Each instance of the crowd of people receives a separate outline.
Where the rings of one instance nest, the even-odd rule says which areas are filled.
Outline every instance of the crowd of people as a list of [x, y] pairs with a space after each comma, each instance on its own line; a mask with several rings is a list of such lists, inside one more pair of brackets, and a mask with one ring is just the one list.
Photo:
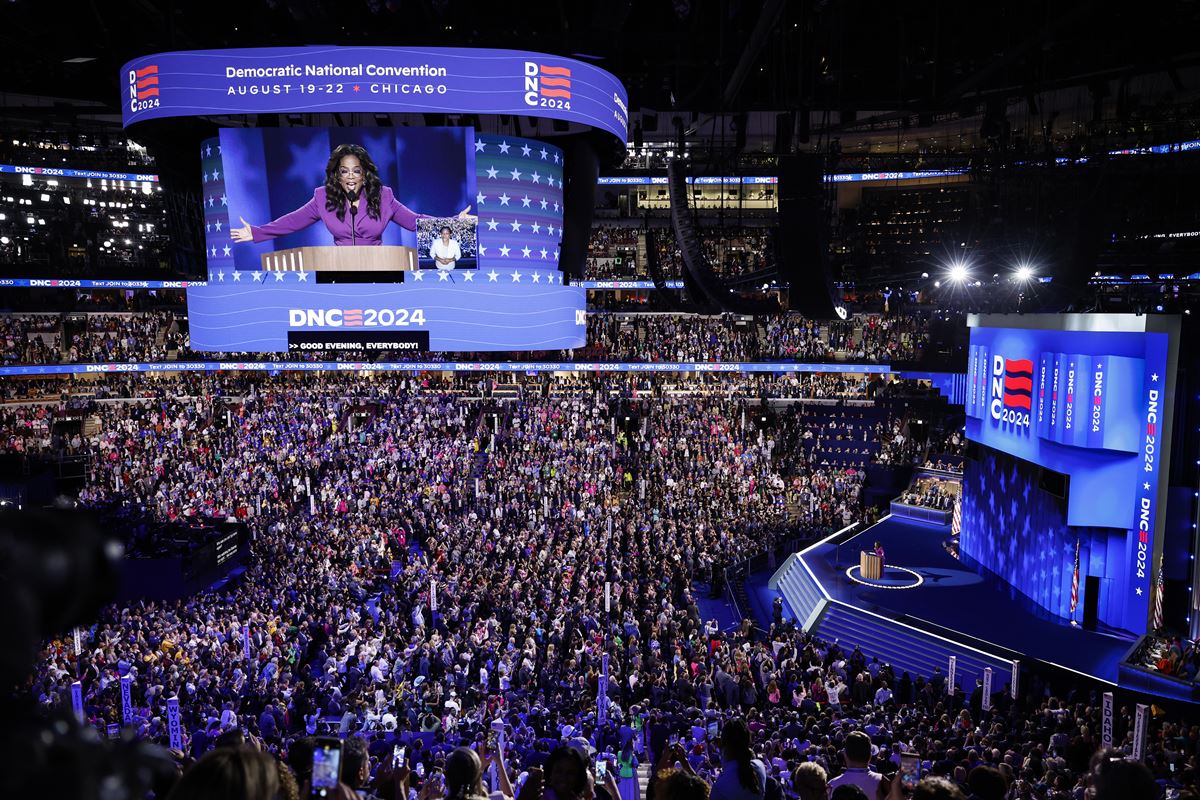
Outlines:
[[3, 359], [5, 364], [45, 364], [58, 363], [61, 359], [61, 329], [58, 315], [50, 314], [2, 314], [0, 318], [0, 341], [3, 345]]
[[927, 323], [919, 317], [906, 318], [903, 322], [869, 315], [844, 322], [820, 323], [796, 313], [750, 318], [733, 315], [635, 314], [590, 314], [589, 318], [588, 345], [597, 355], [616, 361], [827, 361], [844, 360], [884, 362], [918, 359], [928, 335]]
[[[633, 800], [637, 762], [655, 766], [651, 791], [723, 797], [824, 797], [828, 787], [855, 782], [876, 797], [888, 797], [902, 753], [915, 753], [950, 792], [993, 786], [979, 797], [1058, 798], [1095, 779], [1087, 761], [1096, 747], [1098, 698], [1085, 693], [1055, 699], [1035, 675], [1017, 704], [998, 694], [996, 710], [983, 712], [977, 686], [948, 693], [944, 676], [899, 674], [847, 644], [820, 641], [779, 617], [765, 634], [750, 621], [724, 629], [701, 613], [701, 595], [727, 565], [801, 532], [821, 533], [862, 517], [862, 470], [816, 464], [802, 443], [812, 404], [775, 406], [781, 399], [827, 397], [828, 427], [807, 438], [858, 443], [879, 434], [867, 411], [865, 378], [833, 375], [714, 379], [689, 393], [619, 376], [582, 377], [563, 385], [526, 378], [517, 396], [501, 401], [487, 375], [432, 379], [409, 376], [190, 374], [145, 381], [139, 376], [104, 377], [128, 402], [59, 401], [23, 406], [0, 416], [0, 449], [59, 453], [55, 417], [85, 415], [99, 422], [91, 435], [70, 434], [66, 447], [92, 458], [81, 503], [130, 502], [161, 520], [242, 518], [253, 537], [247, 573], [225, 589], [172, 602], [144, 600], [108, 607], [84, 634], [78, 658], [68, 638], [47, 642], [26, 689], [45, 706], [61, 705], [73, 680], [82, 681], [87, 721], [100, 727], [121, 720], [120, 677], [132, 679], [133, 726], [144, 740], [168, 743], [166, 698], [179, 697], [183, 723], [180, 793], [217, 759], [250, 758], [296, 767], [293, 782], [304, 787], [314, 734], [344, 732], [348, 757], [341, 772], [348, 788], [406, 798], [441, 780], [471, 786], [482, 773], [494, 791], [530, 797], [571, 798], [607, 791], [616, 800]], [[1156, 718], [1147, 765], [1156, 778], [1186, 785], [1193, 779], [1200, 729]], [[744, 759], [756, 762], [758, 792], [740, 786]], [[596, 756], [609, 763], [614, 779], [592, 786]], [[1121, 755], [1127, 754], [1133, 725], [1121, 709]], [[461, 746], [481, 756], [480, 769], [464, 769]], [[503, 761], [489, 731], [503, 730]], [[255, 757], [231, 745], [255, 744]]]
[[[821, 323], [796, 313], [754, 318], [729, 315], [593, 313], [587, 315], [587, 345], [576, 350], [497, 353], [405, 352], [378, 351], [377, 360], [434, 362], [451, 361], [531, 361], [734, 362], [772, 361], [889, 363], [919, 358], [928, 335], [926, 320], [920, 317], [890, 318], [862, 316], [845, 323]], [[315, 351], [280, 353], [219, 353], [191, 349], [186, 312], [168, 308], [127, 311], [118, 306], [108, 313], [95, 310], [57, 314], [0, 314], [0, 338], [5, 344], [5, 361], [14, 364], [95, 363], [248, 360], [307, 361], [372, 360], [361, 352]], [[840, 324], [856, 331], [872, 331], [873, 347], [863, 348], [860, 337], [842, 335]]]
[[[775, 265], [775, 250], [773, 229], [766, 227], [703, 227], [698, 230], [702, 255], [718, 277], [728, 279], [763, 270]], [[684, 273], [683, 255], [671, 230], [661, 229], [656, 231], [653, 240], [661, 270], [666, 277], [677, 279]]]

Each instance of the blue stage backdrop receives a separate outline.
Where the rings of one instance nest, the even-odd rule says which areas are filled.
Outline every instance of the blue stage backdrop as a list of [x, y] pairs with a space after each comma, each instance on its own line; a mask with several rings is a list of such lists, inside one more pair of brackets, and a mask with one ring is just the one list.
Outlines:
[[989, 569], [1011, 581], [1015, 589], [1057, 615], [1066, 617], [1075, 540], [1081, 541], [1081, 574], [1102, 576], [1101, 621], [1138, 634], [1146, 630], [1164, 502], [1165, 476], [1160, 475], [1170, 428], [1169, 397], [1174, 382], [1169, 363], [1171, 333], [1135, 328], [1137, 320], [1113, 315], [1060, 315], [1040, 317], [973, 318], [967, 380], [967, 438], [1070, 477], [1064, 515], [1055, 504], [1053, 509], [1009, 467], [982, 465], [965, 487], [962, 549]]
[[[1066, 520], [1066, 500], [1039, 487], [1040, 467], [986, 447], [979, 461], [968, 459], [965, 469], [960, 548], [964, 557], [1013, 586], [1013, 590], [1056, 618], [1082, 620], [1087, 575], [1101, 577], [1098, 617], [1103, 623], [1122, 628], [1123, 603], [1129, 575], [1124, 568], [1127, 532], [1119, 528], [1068, 527]], [[1079, 600], [1073, 616], [1070, 605], [1076, 543], [1080, 554]]]

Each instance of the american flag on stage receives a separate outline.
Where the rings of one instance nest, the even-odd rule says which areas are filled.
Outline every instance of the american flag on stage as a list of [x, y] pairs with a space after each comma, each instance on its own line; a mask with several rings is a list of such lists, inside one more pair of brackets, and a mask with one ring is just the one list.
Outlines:
[[1075, 545], [1075, 552], [1071, 591], [1070, 611], [1073, 619], [1075, 611], [1077, 607], [1079, 595], [1080, 561], [1080, 539], [1077, 537]]
[[962, 523], [962, 502], [961, 497], [955, 502], [953, 509], [952, 524], [952, 535], [957, 536], [961, 533]]
[[1162, 554], [1160, 552], [1160, 559], [1158, 567], [1152, 625], [1155, 630], [1160, 630], [1163, 626], [1163, 599], [1164, 589], [1163, 562]]

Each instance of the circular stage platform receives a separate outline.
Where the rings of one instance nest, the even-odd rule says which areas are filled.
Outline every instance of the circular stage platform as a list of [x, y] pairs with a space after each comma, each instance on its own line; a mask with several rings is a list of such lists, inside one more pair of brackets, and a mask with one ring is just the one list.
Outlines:
[[[867, 579], [858, 574], [860, 567], [856, 565], [849, 567], [845, 573], [848, 578], [857, 583], [874, 588], [899, 590], [908, 589], [915, 589], [924, 583], [924, 577], [914, 570], [894, 565], [885, 564], [883, 576], [879, 579]], [[895, 573], [904, 573], [899, 576]]]

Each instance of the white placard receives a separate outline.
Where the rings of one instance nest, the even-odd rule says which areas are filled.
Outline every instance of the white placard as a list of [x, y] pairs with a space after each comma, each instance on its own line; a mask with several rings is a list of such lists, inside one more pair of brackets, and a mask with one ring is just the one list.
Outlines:
[[133, 712], [131, 698], [131, 690], [132, 676], [126, 675], [120, 679], [121, 702], [122, 708], [122, 723], [128, 725], [133, 723]]
[[80, 656], [82, 649], [82, 638], [80, 629], [76, 627], [73, 632], [74, 640], [74, 652], [76, 656]]
[[949, 656], [948, 672], [946, 684], [946, 693], [952, 696], [955, 694], [956, 678], [956, 671], [957, 659], [955, 655]]
[[1107, 748], [1113, 747], [1114, 721], [1114, 700], [1112, 692], [1104, 692], [1102, 698], [1102, 714], [1101, 741], [1102, 747]]
[[437, 583], [435, 579], [431, 579], [430, 586], [430, 609], [432, 613], [436, 614], [438, 610]]
[[1134, 760], [1141, 761], [1144, 759], [1148, 725], [1149, 719], [1149, 706], [1145, 704], [1137, 704], [1135, 713], [1134, 732], [1133, 750], [1132, 755]]
[[604, 609], [606, 614], [610, 613], [611, 609], [611, 583], [606, 580], [604, 588]]
[[991, 699], [992, 695], [993, 674], [990, 667], [984, 668], [981, 704], [981, 708], [986, 711], [991, 709], [992, 705]]
[[246, 661], [252, 660], [252, 652], [249, 628], [249, 624], [244, 624], [242, 627], [243, 649], [243, 656]]
[[169, 743], [170, 748], [178, 750], [182, 750], [182, 735], [179, 702], [178, 697], [172, 697], [167, 700], [167, 711], [168, 721]]
[[1019, 691], [1020, 665], [1020, 660], [1013, 660], [1012, 663], [1010, 685], [1010, 695], [1015, 701], [1018, 697]]
[[81, 681], [75, 681], [70, 685], [72, 708], [77, 719], [81, 724], [85, 722], [82, 689]]

